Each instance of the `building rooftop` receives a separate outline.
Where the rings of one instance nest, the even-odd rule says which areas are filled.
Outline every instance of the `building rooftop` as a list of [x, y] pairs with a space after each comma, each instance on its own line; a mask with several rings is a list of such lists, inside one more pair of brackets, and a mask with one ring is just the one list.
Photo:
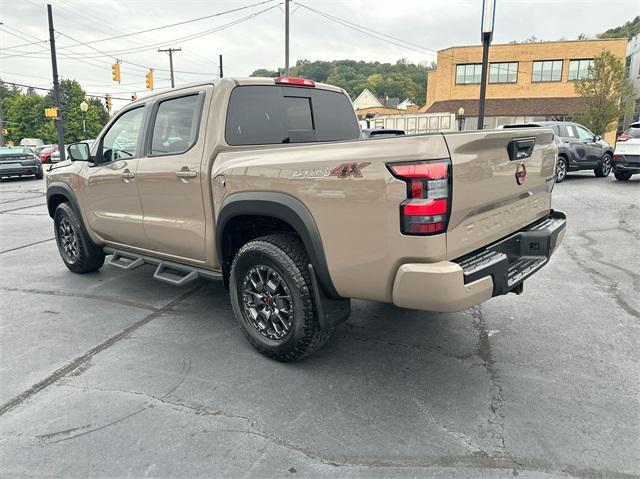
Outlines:
[[[572, 115], [581, 111], [582, 99], [574, 97], [557, 97], [553, 98], [518, 98], [496, 99], [487, 99], [485, 106], [485, 116], [520, 116], [524, 114], [531, 116], [546, 116], [560, 114]], [[426, 109], [426, 113], [440, 113], [447, 112], [456, 113], [461, 106], [465, 111], [465, 116], [477, 116], [479, 103], [477, 99], [459, 99], [455, 100], [436, 101], [430, 108]]]

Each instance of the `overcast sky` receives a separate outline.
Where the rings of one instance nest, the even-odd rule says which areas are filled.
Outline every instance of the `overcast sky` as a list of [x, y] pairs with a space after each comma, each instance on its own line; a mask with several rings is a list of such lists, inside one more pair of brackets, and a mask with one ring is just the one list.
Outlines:
[[[87, 42], [175, 23], [256, 3], [261, 0], [223, 1], [182, 0], [178, 1], [146, 0], [107, 1], [89, 0], [51, 0], [58, 37], [59, 71], [62, 78], [76, 78], [88, 92], [103, 94], [107, 92], [128, 97], [132, 91], [144, 92], [144, 67], [156, 68], [156, 88], [168, 87], [168, 55], [156, 51], [158, 46], [183, 48], [174, 57], [174, 68], [181, 72], [217, 73], [218, 55], [223, 53], [225, 76], [246, 76], [259, 67], [274, 69], [284, 64], [284, 7], [277, 0], [237, 12], [135, 36], [91, 44], [95, 49], [115, 55], [123, 61], [121, 86], [111, 81], [111, 59], [86, 46], [64, 47], [75, 43], [67, 35], [78, 41]], [[451, 46], [479, 43], [479, 30], [482, 0], [359, 0], [339, 1], [301, 0], [301, 5], [293, 4], [291, 19], [291, 64], [300, 59], [320, 60], [351, 59], [390, 62], [403, 58], [415, 63], [436, 60], [433, 51]], [[544, 40], [574, 39], [581, 33], [594, 34], [628, 21], [640, 12], [640, 0], [497, 0], [494, 43], [523, 40], [533, 35]], [[24, 44], [48, 39], [45, 0], [0, 0], [0, 75], [4, 80], [46, 87], [51, 85], [51, 71], [47, 43]], [[410, 42], [417, 47], [394, 45], [346, 27], [306, 9], [304, 5], [363, 27]], [[192, 40], [170, 41], [237, 21], [272, 6], [270, 10], [229, 27]], [[207, 77], [190, 73], [176, 73], [177, 83], [193, 82]], [[125, 51], [146, 46], [146, 50], [131, 54]], [[24, 52], [39, 52], [29, 56]]]

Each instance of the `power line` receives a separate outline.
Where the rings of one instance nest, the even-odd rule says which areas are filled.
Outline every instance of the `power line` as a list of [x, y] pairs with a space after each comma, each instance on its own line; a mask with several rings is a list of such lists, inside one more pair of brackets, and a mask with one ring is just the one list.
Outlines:
[[[468, 59], [454, 56], [451, 52], [439, 53], [437, 50], [419, 45], [415, 43], [404, 40], [397, 37], [380, 32], [371, 29], [340, 18], [308, 6], [297, 1], [294, 1], [297, 5], [316, 14], [341, 25], [369, 36], [391, 44], [397, 46], [421, 53], [437, 57], [438, 54], [445, 57], [462, 62], [466, 64], [471, 63]], [[521, 69], [519, 64], [517, 73], [532, 73], [528, 71]], [[494, 66], [496, 70], [509, 72], [506, 68]]]
[[240, 11], [267, 3], [271, 3], [276, 0], [266, 0], [241, 7], [236, 8], [217, 13], [196, 18], [175, 23], [161, 26], [139, 31], [124, 34], [87, 42], [79, 42], [83, 45], [93, 44], [111, 40], [124, 38], [132, 36], [151, 32], [167, 28], [169, 28], [216, 17], [235, 12]]
[[[218, 32], [244, 22], [252, 19], [264, 13], [277, 7], [279, 5], [274, 5], [265, 9], [261, 10], [219, 26], [185, 36], [162, 41], [149, 44], [143, 47], [106, 51], [97, 50], [88, 43], [81, 42], [75, 39], [74, 41], [93, 49], [101, 54], [92, 54], [87, 57], [89, 58], [109, 57], [114, 59], [119, 58], [123, 55], [144, 52], [142, 51], [152, 50], [165, 45], [173, 43], [177, 43], [189, 41], [214, 33]], [[69, 36], [61, 33], [69, 38]], [[76, 56], [81, 54], [77, 53]], [[84, 54], [83, 57], [87, 58]]]
[[[10, 81], [0, 80], [0, 84], [5, 84], [10, 85], [16, 87], [27, 88], [42, 91], [50, 92], [51, 88], [42, 87], [20, 83]], [[121, 100], [125, 100], [129, 101], [131, 98], [117, 97], [114, 96], [110, 93], [105, 93], [104, 95], [92, 94], [85, 92], [85, 96], [92, 98], [106, 98], [107, 95], [114, 99]]]

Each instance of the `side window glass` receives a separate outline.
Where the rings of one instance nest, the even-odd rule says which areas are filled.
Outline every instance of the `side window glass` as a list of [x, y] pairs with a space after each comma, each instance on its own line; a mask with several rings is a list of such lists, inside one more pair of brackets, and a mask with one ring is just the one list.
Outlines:
[[593, 138], [593, 134], [584, 128], [582, 127], [577, 127], [578, 135], [581, 140], [587, 140], [591, 141]]
[[153, 128], [151, 147], [151, 156], [179, 154], [183, 153], [192, 147], [197, 138], [198, 122], [200, 112], [198, 94], [162, 101], [159, 105]]
[[102, 139], [102, 162], [109, 162], [121, 159], [134, 158], [144, 116], [144, 107], [140, 107], [129, 111], [120, 116], [110, 128]]
[[558, 126], [559, 130], [559, 136], [563, 138], [570, 138], [575, 139], [577, 138], [577, 134], [574, 127], [571, 125], [560, 125]]

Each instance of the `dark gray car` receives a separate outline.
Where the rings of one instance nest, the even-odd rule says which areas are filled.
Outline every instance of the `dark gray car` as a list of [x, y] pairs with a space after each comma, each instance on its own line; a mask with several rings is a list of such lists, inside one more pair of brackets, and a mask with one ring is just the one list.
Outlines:
[[585, 170], [593, 170], [596, 177], [605, 177], [609, 175], [612, 169], [613, 148], [599, 136], [594, 134], [582, 125], [572, 122], [553, 122], [549, 121], [524, 124], [516, 124], [504, 125], [503, 128], [513, 128], [527, 126], [549, 127], [553, 130], [558, 151], [558, 159], [556, 173], [556, 182], [562, 182], [566, 177], [567, 172]]
[[0, 180], [4, 177], [28, 176], [32, 175], [39, 179], [43, 179], [43, 169], [40, 161], [31, 148], [20, 146], [11, 146], [7, 147], [0, 147]]

